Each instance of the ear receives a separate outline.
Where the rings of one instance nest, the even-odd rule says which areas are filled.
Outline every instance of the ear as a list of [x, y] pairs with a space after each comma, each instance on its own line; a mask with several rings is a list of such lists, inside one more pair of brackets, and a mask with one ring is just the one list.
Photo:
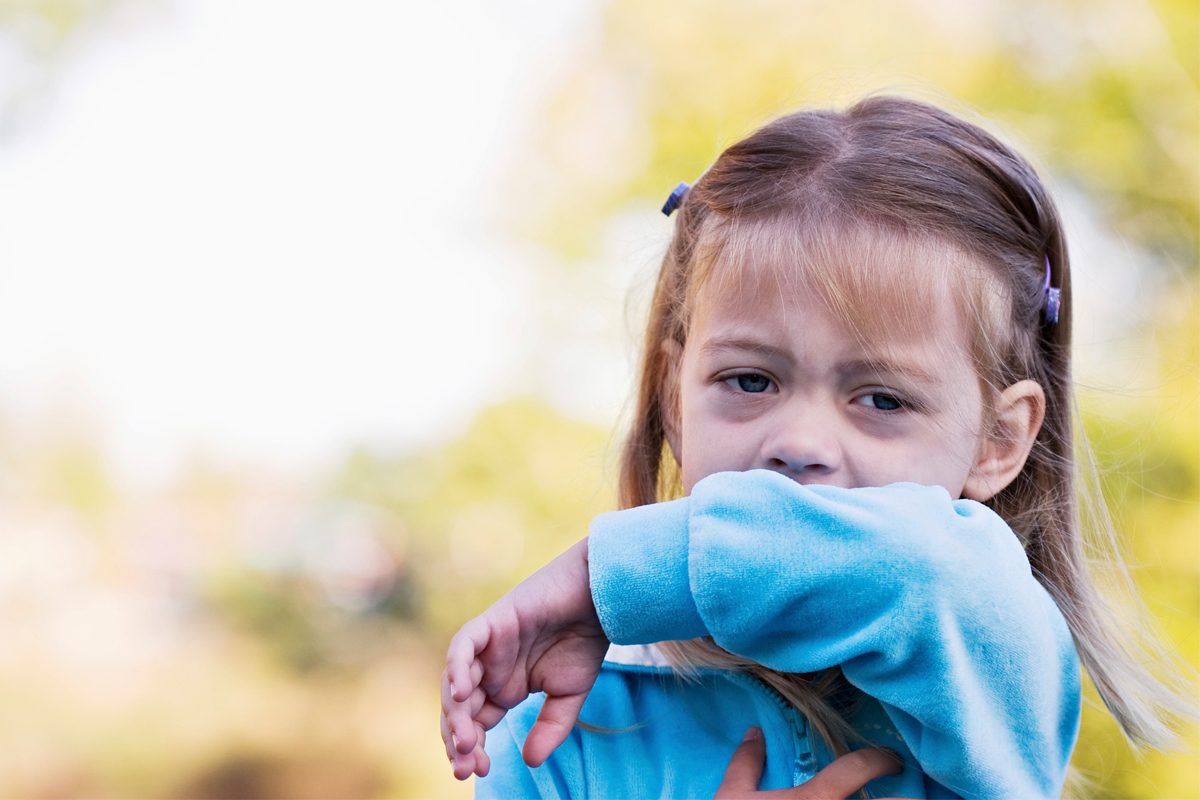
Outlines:
[[989, 500], [1010, 484], [1022, 470], [1044, 419], [1045, 397], [1041, 385], [1031, 380], [1022, 380], [1001, 391], [996, 400], [992, 425], [981, 445], [976, 461], [968, 476], [961, 496], [982, 502]]
[[660, 412], [668, 445], [677, 463], [682, 465], [681, 434], [680, 384], [680, 373], [683, 354], [683, 346], [673, 339], [666, 339], [660, 345], [661, 353], [664, 360], [665, 387], [660, 397]]

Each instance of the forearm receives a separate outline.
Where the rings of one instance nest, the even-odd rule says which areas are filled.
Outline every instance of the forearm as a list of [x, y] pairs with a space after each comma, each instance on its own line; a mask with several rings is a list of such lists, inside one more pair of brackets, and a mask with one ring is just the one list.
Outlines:
[[995, 516], [976, 504], [953, 503], [939, 490], [909, 485], [852, 491], [800, 486], [770, 473], [720, 474], [698, 484], [690, 499], [600, 517], [593, 526], [590, 546], [592, 592], [602, 624], [612, 640], [630, 643], [710, 635], [720, 646], [782, 672], [809, 672], [840, 664], [851, 683], [881, 700], [927, 772], [966, 796], [994, 786], [1046, 795], [1057, 792], [1073, 745], [1078, 716], [1078, 669], [1067, 629], [1052, 601], [1033, 578], [1015, 537]]

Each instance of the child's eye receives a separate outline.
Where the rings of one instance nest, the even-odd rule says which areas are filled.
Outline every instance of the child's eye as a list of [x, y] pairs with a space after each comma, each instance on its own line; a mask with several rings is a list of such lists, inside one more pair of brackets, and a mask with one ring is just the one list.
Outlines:
[[767, 391], [770, 387], [772, 382], [771, 379], [759, 373], [745, 373], [729, 377], [723, 380], [730, 387], [746, 393], [762, 393]]
[[854, 399], [854, 403], [861, 405], [870, 407], [880, 411], [895, 411], [905, 407], [905, 403], [895, 395], [884, 392], [872, 392], [860, 395]]

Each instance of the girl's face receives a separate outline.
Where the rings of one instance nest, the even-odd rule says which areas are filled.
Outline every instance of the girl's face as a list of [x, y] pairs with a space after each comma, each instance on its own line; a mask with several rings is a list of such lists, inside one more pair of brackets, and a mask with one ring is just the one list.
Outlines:
[[873, 347], [831, 314], [818, 297], [803, 288], [782, 291], [776, 281], [748, 276], [737, 289], [701, 290], [684, 349], [677, 354], [680, 410], [669, 439], [681, 462], [685, 491], [689, 492], [698, 480], [716, 472], [761, 468], [777, 471], [805, 484], [828, 484], [847, 488], [882, 485], [903, 481], [942, 486], [955, 498], [965, 495], [983, 499], [970, 480], [983, 449], [984, 406], [980, 383], [969, 354], [967, 334], [948, 286], [937, 286], [924, 326], [914, 330], [896, 330], [883, 348]]

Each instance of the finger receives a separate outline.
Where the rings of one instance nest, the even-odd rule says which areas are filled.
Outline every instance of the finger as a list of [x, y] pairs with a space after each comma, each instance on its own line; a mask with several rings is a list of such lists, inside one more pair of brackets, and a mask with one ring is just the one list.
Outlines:
[[[514, 677], [518, 677], [520, 686], [524, 688], [526, 677], [524, 667], [518, 668], [522, 653], [521, 629], [515, 613], [510, 609], [495, 610], [492, 620], [493, 631], [485, 648], [479, 652], [479, 662], [487, 667], [482, 672], [480, 683], [489, 696], [501, 696], [510, 682]], [[514, 698], [513, 704], [527, 695], [528, 691], [522, 690], [519, 698]]]
[[460, 753], [456, 747], [457, 742], [446, 715], [443, 713], [440, 717], [440, 731], [446, 753], [452, 763], [464, 754]]
[[746, 733], [742, 741], [734, 751], [721, 783], [715, 795], [715, 800], [720, 799], [742, 797], [757, 791], [762, 772], [765, 756], [765, 745], [762, 732], [758, 727], [751, 727]]
[[870, 781], [885, 775], [898, 774], [902, 769], [902, 762], [893, 754], [877, 748], [865, 748], [841, 756], [803, 785], [805, 797], [822, 798], [836, 797], [845, 798], [856, 792]]
[[477, 731], [482, 732], [483, 727], [475, 718], [486, 702], [486, 696], [481, 688], [476, 688], [465, 702], [457, 706], [450, 722], [451, 732], [454, 736], [454, 744], [459, 753], [468, 753], [475, 749], [478, 740]]
[[569, 735], [574, 725], [587, 694], [582, 693], [568, 696], [547, 697], [538, 716], [527, 737], [523, 749], [524, 762], [531, 767], [538, 767]]
[[[460, 754], [469, 754], [474, 747], [472, 716], [470, 704], [470, 698], [461, 702], [455, 700], [449, 687], [448, 673], [443, 673], [442, 690], [442, 697], [443, 715], [446, 720], [448, 731], [448, 741]], [[482, 691], [477, 689], [472, 692], [472, 697], [478, 692], [480, 705], [482, 705]]]
[[461, 781], [465, 780], [475, 773], [476, 767], [476, 758], [474, 753], [465, 755], [458, 755], [453, 761], [453, 773], [455, 778]]
[[475, 774], [484, 778], [490, 769], [490, 758], [487, 754], [485, 748], [486, 733], [480, 726], [476, 726], [476, 738], [478, 745], [475, 751]]
[[508, 711], [500, 706], [490, 702], [485, 699], [484, 704], [475, 715], [475, 720], [481, 724], [484, 730], [491, 730], [505, 715]]
[[484, 750], [480, 749], [477, 753], [477, 757], [475, 772], [479, 777], [486, 777], [490, 769], [490, 758]]
[[452, 695], [449, 673], [448, 669], [442, 672], [440, 678], [440, 689], [441, 709], [443, 714], [447, 714], [459, 706], [462, 703]]
[[455, 777], [459, 780], [463, 780], [474, 771], [476, 761], [473, 757], [458, 753], [452, 745], [452, 739], [444, 715], [441, 720], [441, 730], [445, 751]]
[[439, 716], [440, 731], [446, 753], [449, 758], [452, 762], [456, 754], [453, 748], [447, 719], [444, 713]]
[[459, 752], [451, 745], [447, 748], [453, 774], [459, 780], [465, 780], [478, 771], [483, 751], [482, 741], [480, 741], [479, 746], [471, 752], [466, 754]]
[[469, 715], [474, 720], [488, 701], [481, 687], [477, 687], [463, 704]]
[[483, 666], [477, 657], [472, 662], [469, 669], [469, 678], [471, 686], [479, 686], [483, 673]]
[[490, 639], [490, 627], [481, 615], [467, 622], [452, 638], [448, 648], [446, 670], [451, 688], [451, 695], [458, 701], [466, 699], [478, 681], [478, 676], [472, 681], [472, 668], [476, 661], [476, 656], [487, 647]]

